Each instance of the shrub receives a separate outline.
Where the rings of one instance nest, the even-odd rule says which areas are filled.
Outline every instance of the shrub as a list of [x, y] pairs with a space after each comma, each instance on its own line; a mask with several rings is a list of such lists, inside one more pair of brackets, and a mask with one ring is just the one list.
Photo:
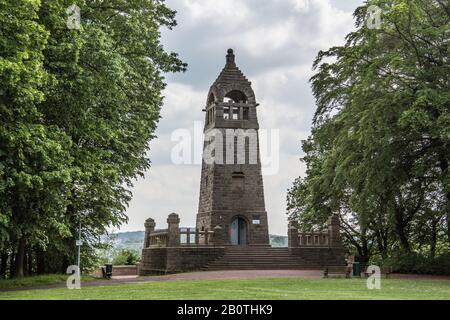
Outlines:
[[116, 265], [133, 265], [137, 264], [140, 260], [140, 256], [138, 251], [132, 250], [121, 250], [114, 254], [113, 259], [113, 264]]
[[401, 273], [427, 274], [434, 275], [450, 275], [450, 253], [448, 252], [436, 257], [428, 257], [422, 254], [415, 253], [401, 254], [396, 255], [384, 261], [384, 265], [392, 267], [394, 272]]

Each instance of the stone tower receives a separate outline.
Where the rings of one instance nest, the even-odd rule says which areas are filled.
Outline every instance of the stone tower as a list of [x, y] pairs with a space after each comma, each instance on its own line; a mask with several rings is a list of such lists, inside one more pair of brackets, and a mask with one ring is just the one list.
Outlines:
[[233, 50], [229, 49], [226, 58], [226, 65], [210, 89], [205, 110], [206, 114], [204, 131], [205, 135], [204, 155], [202, 168], [199, 207], [197, 218], [197, 228], [201, 231], [214, 231], [215, 244], [232, 245], [250, 245], [269, 246], [268, 224], [265, 206], [263, 184], [259, 151], [259, 144], [257, 110], [258, 105], [251, 84], [236, 65]]

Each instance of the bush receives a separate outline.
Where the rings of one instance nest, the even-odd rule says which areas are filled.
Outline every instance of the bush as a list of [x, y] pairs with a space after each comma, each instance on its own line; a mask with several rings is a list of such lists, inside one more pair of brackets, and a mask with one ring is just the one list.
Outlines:
[[401, 254], [397, 255], [385, 260], [384, 265], [392, 267], [394, 272], [401, 273], [427, 274], [434, 275], [450, 275], [450, 253], [445, 253], [441, 255], [434, 258], [425, 256], [426, 255], [415, 253], [411, 253], [407, 254]]
[[116, 265], [133, 265], [137, 264], [140, 260], [140, 256], [138, 251], [132, 250], [121, 250], [114, 254], [113, 259], [113, 264]]

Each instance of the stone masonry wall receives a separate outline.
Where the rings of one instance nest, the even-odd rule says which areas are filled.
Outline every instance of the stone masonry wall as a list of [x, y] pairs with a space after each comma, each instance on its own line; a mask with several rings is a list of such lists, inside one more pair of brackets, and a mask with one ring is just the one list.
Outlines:
[[139, 275], [143, 276], [155, 274], [162, 274], [182, 272], [199, 270], [200, 268], [205, 266], [209, 263], [223, 255], [225, 251], [225, 247], [170, 247], [166, 248], [151, 248], [143, 249], [142, 256], [142, 261], [139, 270]]
[[[230, 228], [233, 221], [238, 217], [244, 219], [247, 225], [247, 235], [246, 244], [251, 245], [269, 246], [269, 238], [267, 213], [265, 207], [263, 181], [261, 170], [258, 130], [259, 126], [257, 115], [257, 109], [258, 105], [250, 82], [236, 65], [233, 50], [229, 49], [227, 54], [226, 65], [212, 86], [208, 95], [205, 122], [205, 135], [212, 130], [222, 133], [222, 139], [216, 140], [214, 155], [219, 161], [213, 164], [207, 164], [203, 161], [199, 203], [199, 208], [197, 216], [197, 228], [201, 230], [205, 229], [212, 230], [217, 227], [221, 228], [224, 236], [222, 245], [231, 245]], [[248, 136], [243, 145], [245, 150], [245, 161], [238, 161], [238, 138], [226, 134], [229, 129], [252, 129], [252, 146], [256, 146], [256, 158], [254, 153], [250, 160], [250, 136]], [[227, 102], [223, 99], [233, 92], [238, 92], [241, 97], [240, 101]], [[226, 162], [227, 156], [227, 145], [234, 146], [234, 154], [229, 154], [232, 164]], [[241, 110], [237, 119], [232, 118], [232, 108]], [[227, 120], [223, 117], [225, 108], [231, 112]], [[248, 110], [248, 116], [244, 120], [243, 113], [244, 109]], [[259, 220], [260, 224], [253, 224], [252, 220]], [[210, 151], [205, 142], [205, 153]]]
[[305, 247], [298, 247], [296, 248], [289, 248], [290, 253], [297, 258], [299, 264], [303, 266], [319, 267], [330, 266], [346, 266], [345, 257], [345, 253], [343, 248], [330, 248], [322, 247], [324, 248], [312, 247], [309, 248]]

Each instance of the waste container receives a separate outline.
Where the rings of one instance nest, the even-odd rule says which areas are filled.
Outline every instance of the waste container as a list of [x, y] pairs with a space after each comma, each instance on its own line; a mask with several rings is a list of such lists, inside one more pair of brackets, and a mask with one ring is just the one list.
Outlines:
[[113, 265], [111, 264], [105, 264], [105, 272], [106, 278], [110, 279], [112, 277], [113, 271]]
[[353, 276], [356, 277], [360, 277], [361, 273], [360, 264], [360, 262], [354, 262], [353, 265]]

